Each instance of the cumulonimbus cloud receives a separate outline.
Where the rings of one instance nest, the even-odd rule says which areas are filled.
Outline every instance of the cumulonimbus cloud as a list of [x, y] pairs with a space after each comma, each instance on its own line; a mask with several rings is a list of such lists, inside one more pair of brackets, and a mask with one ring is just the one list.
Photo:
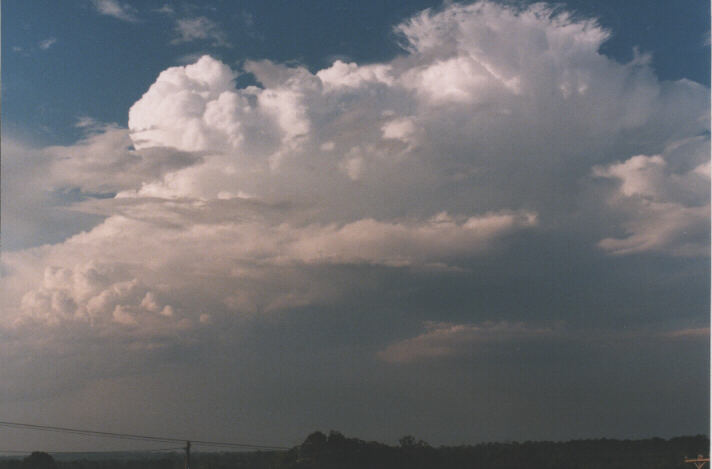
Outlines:
[[[709, 89], [688, 80], [661, 83], [643, 58], [620, 64], [599, 52], [609, 34], [592, 20], [578, 20], [540, 5], [523, 8], [480, 2], [423, 12], [395, 27], [403, 41], [404, 53], [386, 62], [362, 65], [340, 61], [313, 73], [305, 67], [250, 60], [238, 71], [207, 55], [192, 64], [165, 69], [129, 111], [128, 129], [106, 126], [71, 146], [45, 148], [42, 164], [48, 165], [51, 188], [75, 188], [85, 193], [116, 193], [116, 197], [75, 205], [106, 217], [99, 225], [57, 244], [9, 254], [5, 316], [76, 320], [100, 315], [108, 325], [157, 327], [158, 321], [194, 321], [208, 310], [247, 314], [299, 307], [338, 297], [346, 285], [359, 285], [358, 276], [332, 283], [328, 274], [345, 265], [367, 265], [382, 268], [466, 268], [466, 261], [505, 244], [508, 237], [529, 231], [560, 229], [588, 195], [580, 191], [581, 181], [611, 183], [602, 191], [606, 216], [581, 217], [607, 252], [622, 254], [652, 250], [672, 255], [698, 253], [710, 208], [696, 198], [708, 191], [704, 162], [691, 154], [708, 148]], [[107, 283], [86, 295], [74, 286], [92, 260], [103, 270]], [[606, 215], [631, 213], [621, 237]], [[236, 88], [235, 78], [238, 73], [251, 73], [260, 85]], [[682, 189], [694, 179], [702, 191], [691, 195]], [[173, 314], [159, 314], [169, 305]]]

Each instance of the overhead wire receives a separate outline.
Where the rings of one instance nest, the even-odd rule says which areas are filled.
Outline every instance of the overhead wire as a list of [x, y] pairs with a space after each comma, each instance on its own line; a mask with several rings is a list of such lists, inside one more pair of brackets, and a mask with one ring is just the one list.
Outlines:
[[244, 449], [271, 450], [287, 450], [291, 448], [281, 446], [230, 442], [220, 442], [216, 441], [184, 439], [171, 437], [112, 432], [79, 429], [66, 427], [33, 424], [17, 422], [0, 421], [0, 427], [29, 430], [54, 432], [97, 437], [129, 440], [138, 441], [146, 441], [168, 443], [182, 443], [188, 441], [193, 445], [209, 447]]
[[[62, 451], [42, 450], [42, 452], [54, 455], [90, 455], [97, 454], [106, 455], [122, 453], [131, 453], [135, 452], [148, 453], [159, 452], [180, 451], [184, 450], [184, 447], [173, 447], [169, 448], [145, 449], [127, 451], [119, 450], [95, 451]], [[38, 450], [10, 450], [0, 449], [0, 455], [7, 454], [30, 454]]]

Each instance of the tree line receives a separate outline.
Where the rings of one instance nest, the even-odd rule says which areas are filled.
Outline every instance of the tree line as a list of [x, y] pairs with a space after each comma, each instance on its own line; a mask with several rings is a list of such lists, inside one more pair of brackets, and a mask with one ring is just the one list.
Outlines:
[[[287, 451], [267, 451], [216, 453], [194, 453], [191, 458], [191, 469], [441, 469], [652, 469], [693, 469], [693, 465], [684, 463], [685, 457], [695, 457], [699, 454], [709, 455], [709, 438], [703, 435], [680, 437], [669, 439], [656, 438], [636, 440], [594, 439], [563, 442], [511, 442], [470, 445], [434, 447], [411, 436], [402, 437], [397, 446], [347, 437], [333, 430], [327, 434], [318, 431], [309, 435], [302, 444]], [[26, 457], [0, 460], [0, 469], [184, 469], [184, 459], [180, 452], [150, 458], [137, 456], [133, 459], [101, 459], [57, 460], [47, 453], [36, 452]]]

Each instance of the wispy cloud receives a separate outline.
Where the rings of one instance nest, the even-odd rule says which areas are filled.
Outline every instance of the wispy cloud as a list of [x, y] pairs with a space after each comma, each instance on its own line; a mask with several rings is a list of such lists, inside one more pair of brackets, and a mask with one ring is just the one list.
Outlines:
[[663, 341], [683, 341], [706, 340], [710, 337], [710, 327], [695, 327], [658, 331], [643, 326], [632, 330], [579, 330], [569, 327], [562, 322], [545, 325], [538, 325], [524, 322], [490, 321], [463, 324], [444, 322], [424, 321], [424, 330], [421, 334], [396, 341], [388, 345], [377, 354], [380, 359], [391, 364], [402, 364], [435, 360], [454, 359], [464, 357], [471, 357], [484, 353], [485, 346], [512, 348], [535, 342], [570, 341], [608, 346], [632, 341], [652, 343]]
[[460, 356], [473, 353], [475, 347], [490, 343], [511, 343], [537, 339], [550, 339], [557, 333], [556, 329], [548, 327], [533, 327], [524, 323], [512, 323], [505, 321], [501, 322], [487, 322], [479, 324], [460, 324], [429, 322], [425, 323], [425, 332], [418, 336], [400, 341], [390, 345], [379, 353], [379, 358], [392, 363], [403, 363], [429, 359]]
[[116, 0], [92, 0], [93, 5], [100, 14], [110, 16], [123, 21], [136, 22], [138, 19], [136, 9], [125, 3], [121, 3]]
[[57, 41], [57, 39], [53, 37], [43, 40], [38, 43], [39, 48], [43, 50], [47, 50], [54, 45]]
[[78, 117], [74, 125], [76, 128], [81, 129], [88, 136], [104, 132], [109, 132], [115, 125], [102, 122], [97, 120], [92, 117], [84, 115]]
[[166, 4], [161, 7], [153, 10], [152, 9], [153, 12], [166, 15], [174, 15], [176, 12], [172, 5]]
[[226, 34], [218, 24], [207, 18], [202, 16], [200, 17], [177, 19], [174, 30], [178, 36], [171, 41], [172, 44], [177, 44], [199, 40], [213, 40], [214, 46], [229, 46]]
[[710, 335], [710, 327], [702, 327], [700, 328], [691, 328], [674, 330], [663, 334], [663, 337], [673, 339], [679, 339], [683, 340], [690, 339], [709, 339]]
[[98, 126], [100, 124], [94, 118], [87, 116], [82, 116], [78, 118], [76, 124], [75, 122], [75, 127], [80, 128], [90, 128]]

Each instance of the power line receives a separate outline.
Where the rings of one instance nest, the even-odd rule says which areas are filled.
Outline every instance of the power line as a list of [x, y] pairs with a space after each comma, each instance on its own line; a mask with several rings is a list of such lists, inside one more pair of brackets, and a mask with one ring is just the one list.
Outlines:
[[173, 447], [171, 448], [163, 448], [157, 449], [143, 450], [140, 451], [144, 452], [166, 452], [170, 451], [172, 452], [177, 451], [181, 451], [185, 448], [181, 447]]
[[[87, 430], [65, 427], [40, 425], [16, 422], [0, 421], [0, 427], [51, 432], [65, 433], [78, 435], [138, 441], [146, 441], [166, 443], [182, 443], [187, 440], [171, 437], [156, 436], [135, 434]], [[201, 446], [230, 448], [253, 449], [276, 450], [287, 450], [291, 448], [272, 445], [263, 445], [246, 443], [224, 442], [201, 440], [190, 440], [192, 444]]]
[[[170, 452], [182, 451], [184, 447], [172, 447], [170, 448], [144, 449], [137, 450], [115, 451], [108, 450], [106, 451], [60, 451], [42, 450], [42, 452], [54, 455], [92, 455], [96, 454], [103, 455], [107, 455], [123, 453], [147, 453]], [[10, 450], [0, 449], [0, 455], [5, 454], [30, 454], [38, 450]]]

